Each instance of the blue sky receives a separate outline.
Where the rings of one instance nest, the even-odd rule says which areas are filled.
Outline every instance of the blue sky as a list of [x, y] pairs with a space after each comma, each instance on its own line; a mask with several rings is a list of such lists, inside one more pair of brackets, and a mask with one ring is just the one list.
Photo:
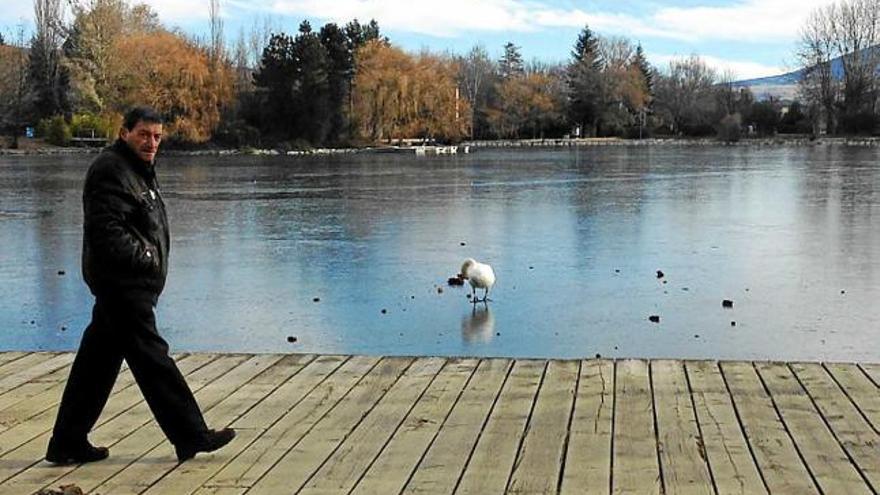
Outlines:
[[[228, 39], [236, 37], [241, 29], [248, 31], [256, 23], [263, 23], [268, 19], [276, 28], [293, 33], [304, 18], [317, 27], [328, 21], [344, 23], [354, 18], [364, 21], [375, 18], [392, 42], [412, 52], [426, 47], [431, 50], [464, 53], [477, 43], [483, 44], [493, 57], [500, 55], [503, 44], [509, 40], [520, 46], [525, 58], [553, 62], [566, 60], [579, 31], [586, 23], [600, 36], [622, 36], [642, 43], [651, 62], [662, 68], [673, 58], [697, 54], [718, 70], [731, 69], [740, 79], [777, 74], [795, 68], [794, 52], [800, 27], [812, 9], [828, 4], [832, 0], [589, 0], [452, 0], [434, 1], [406, 0], [220, 0]], [[164, 25], [178, 27], [190, 33], [201, 34], [207, 30], [209, 0], [145, 0], [157, 11]], [[0, 13], [0, 30], [7, 36], [18, 22], [31, 23], [33, 6], [26, 0], [3, 0], [6, 4]]]

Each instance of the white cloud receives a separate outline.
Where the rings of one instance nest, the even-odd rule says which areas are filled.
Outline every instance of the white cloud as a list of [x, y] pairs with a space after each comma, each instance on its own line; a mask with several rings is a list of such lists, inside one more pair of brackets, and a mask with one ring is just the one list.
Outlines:
[[[343, 23], [355, 18], [362, 20], [377, 19], [383, 29], [444, 37], [453, 37], [464, 33], [485, 32], [534, 32], [561, 27], [580, 28], [586, 23], [599, 33], [643, 38], [650, 37], [702, 42], [717, 40], [750, 41], [793, 41], [806, 17], [814, 8], [830, 3], [834, 0], [734, 0], [727, 6], [661, 7], [637, 17], [617, 11], [613, 1], [596, 2], [600, 6], [595, 10], [556, 7], [553, 0], [446, 0], [439, 2], [403, 0], [220, 0], [223, 17], [239, 16], [244, 11], [260, 13], [310, 17]], [[142, 0], [153, 8], [164, 22], [171, 24], [207, 20], [208, 0]], [[15, 1], [0, 14], [0, 20], [9, 26], [21, 18], [31, 21], [33, 11], [28, 1]]]
[[667, 30], [687, 36], [696, 40], [717, 39], [749, 41], [786, 40], [794, 39], [809, 14], [816, 8], [833, 2], [833, 0], [746, 0], [727, 6], [718, 6], [685, 8], [671, 7], [661, 9], [652, 16], [653, 22]]
[[446, 37], [469, 31], [530, 31], [538, 28], [533, 21], [533, 10], [516, 0], [446, 0], [440, 5], [434, 2], [403, 0], [275, 0], [270, 9], [278, 13], [322, 18], [341, 23], [357, 18], [363, 21], [375, 18], [383, 28]]
[[573, 11], [551, 10], [540, 10], [533, 14], [535, 23], [543, 27], [568, 27], [581, 28], [585, 25], [589, 25], [592, 31], [601, 33], [606, 32], [618, 34], [626, 34], [630, 36], [671, 38], [676, 39], [691, 39], [686, 34], [678, 33], [628, 15], [612, 13], [587, 13], [579, 9]]
[[726, 6], [662, 7], [641, 17], [615, 12], [613, 2], [594, 11], [558, 8], [551, 5], [548, 0], [446, 0], [441, 3], [406, 0], [275, 0], [263, 9], [278, 13], [306, 16], [345, 22], [353, 18], [366, 19], [376, 18], [384, 28], [437, 36], [453, 36], [465, 32], [534, 31], [556, 27], [581, 27], [588, 23], [596, 32], [645, 37], [658, 37], [691, 41], [726, 40], [759, 41], [793, 39], [809, 13], [815, 8], [830, 3], [834, 0], [739, 0]]
[[[194, 19], [208, 19], [208, 0], [187, 1], [181, 0], [134, 0], [129, 3], [144, 3], [148, 5], [159, 15], [160, 21], [170, 24], [182, 21], [190, 21]], [[21, 22], [25, 23], [29, 30], [33, 26], [33, 4], [25, 0], [0, 0], [5, 3], [0, 11], [0, 24], [13, 26]], [[70, 8], [64, 7], [66, 15], [70, 15]], [[68, 2], [62, 2], [63, 7]]]
[[[719, 76], [729, 71], [733, 74], [735, 79], [740, 80], [756, 78], [768, 76], [778, 75], [788, 70], [782, 67], [766, 65], [749, 61], [735, 60], [721, 58], [713, 56], [699, 56], [708, 66], [716, 70]], [[656, 67], [661, 70], [666, 70], [670, 61], [687, 57], [688, 55], [648, 54], [649, 61]]]

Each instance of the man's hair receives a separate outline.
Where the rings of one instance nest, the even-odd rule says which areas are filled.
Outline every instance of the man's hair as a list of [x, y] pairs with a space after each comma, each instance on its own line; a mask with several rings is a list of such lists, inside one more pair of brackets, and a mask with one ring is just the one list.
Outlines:
[[124, 116], [123, 126], [129, 131], [130, 131], [140, 122], [163, 124], [164, 120], [160, 114], [152, 108], [144, 106], [138, 106], [130, 109]]

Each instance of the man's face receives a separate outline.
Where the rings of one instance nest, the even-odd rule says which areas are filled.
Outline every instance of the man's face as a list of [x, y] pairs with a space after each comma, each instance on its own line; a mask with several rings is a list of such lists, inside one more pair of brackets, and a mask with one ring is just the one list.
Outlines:
[[120, 138], [125, 141], [132, 150], [144, 161], [150, 163], [154, 161], [157, 152], [162, 138], [163, 126], [159, 123], [155, 123], [139, 121], [131, 131], [123, 127], [120, 133]]

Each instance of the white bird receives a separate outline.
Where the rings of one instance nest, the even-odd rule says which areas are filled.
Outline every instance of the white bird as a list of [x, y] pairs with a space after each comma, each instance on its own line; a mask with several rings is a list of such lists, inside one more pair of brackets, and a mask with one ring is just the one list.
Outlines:
[[467, 280], [472, 288], [473, 302], [479, 302], [476, 298], [476, 289], [485, 289], [484, 296], [482, 300], [484, 302], [488, 301], [488, 293], [495, 283], [496, 279], [495, 273], [490, 265], [477, 262], [473, 258], [468, 258], [463, 263], [460, 274], [463, 279]]

